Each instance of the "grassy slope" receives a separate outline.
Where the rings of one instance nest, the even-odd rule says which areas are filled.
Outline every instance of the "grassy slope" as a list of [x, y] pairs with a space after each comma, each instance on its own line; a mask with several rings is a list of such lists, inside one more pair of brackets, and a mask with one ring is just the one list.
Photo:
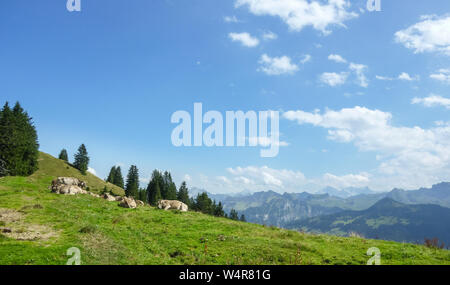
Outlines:
[[[10, 239], [0, 235], [0, 264], [65, 264], [67, 259], [66, 252], [69, 247], [78, 247], [81, 251], [82, 264], [296, 264], [365, 264], [367, 260], [366, 252], [369, 247], [378, 247], [382, 253], [382, 264], [450, 264], [450, 251], [431, 249], [415, 245], [357, 238], [343, 238], [325, 235], [312, 235], [223, 219], [192, 212], [182, 213], [171, 211], [167, 212], [149, 207], [134, 209], [124, 209], [117, 206], [117, 202], [110, 202], [87, 195], [67, 196], [52, 194], [47, 188], [54, 176], [67, 175], [83, 178], [72, 168], [67, 169], [64, 163], [45, 154], [41, 155], [40, 170], [31, 177], [6, 177], [0, 179], [0, 207], [18, 210], [24, 215], [23, 222], [29, 225], [46, 225], [59, 235], [48, 240], [22, 241]], [[102, 182], [89, 174], [86, 180], [96, 189], [102, 189]], [[205, 248], [204, 239], [207, 239], [207, 252]], [[28, 207], [39, 204], [41, 207]]]

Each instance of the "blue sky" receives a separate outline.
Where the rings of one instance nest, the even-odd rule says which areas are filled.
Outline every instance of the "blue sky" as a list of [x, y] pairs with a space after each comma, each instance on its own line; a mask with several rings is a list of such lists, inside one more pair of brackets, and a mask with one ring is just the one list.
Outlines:
[[[41, 150], [56, 156], [65, 147], [71, 157], [81, 143], [86, 143], [91, 159], [91, 167], [103, 179], [112, 165], [121, 165], [125, 174], [131, 164], [138, 166], [144, 187], [153, 169], [170, 170], [178, 183], [186, 179], [188, 184], [215, 192], [237, 192], [247, 189], [253, 191], [272, 189], [281, 192], [314, 191], [326, 186], [341, 188], [352, 186], [386, 190], [396, 187], [410, 189], [450, 180], [450, 15], [450, 3], [446, 1], [381, 0], [382, 12], [367, 12], [365, 0], [347, 2], [343, 0], [233, 0], [148, 1], [82, 0], [82, 12], [67, 12], [66, 0], [50, 1], [5, 0], [0, 3], [0, 101], [20, 102], [33, 117], [38, 131]], [[275, 158], [259, 157], [260, 148], [174, 147], [170, 140], [173, 127], [169, 119], [176, 110], [193, 111], [193, 102], [202, 102], [204, 111], [279, 110], [281, 140], [286, 143]]]

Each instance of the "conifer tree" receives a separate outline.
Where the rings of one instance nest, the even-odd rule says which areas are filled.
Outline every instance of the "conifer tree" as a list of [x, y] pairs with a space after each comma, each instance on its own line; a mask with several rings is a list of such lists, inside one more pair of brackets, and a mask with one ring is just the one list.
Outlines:
[[132, 197], [136, 199], [139, 199], [139, 179], [138, 170], [136, 166], [132, 165], [129, 170], [127, 177], [126, 185], [125, 189], [125, 193], [127, 197]]
[[78, 148], [78, 152], [75, 155], [74, 167], [80, 171], [83, 175], [86, 175], [89, 163], [89, 159], [88, 155], [87, 150], [84, 144], [83, 144]]
[[189, 206], [189, 207], [191, 206], [189, 196], [188, 189], [184, 180], [181, 185], [177, 194], [177, 200], [182, 202]]
[[68, 162], [68, 154], [66, 149], [62, 149], [60, 153], [58, 158], [67, 162]]
[[3, 165], [0, 175], [5, 174], [16, 176], [28, 176], [38, 169], [38, 161], [37, 161], [39, 154], [38, 149], [39, 147], [36, 130], [32, 122], [32, 120], [17, 102], [12, 110], [10, 108], [8, 103], [6, 103], [0, 113], [0, 160]]
[[214, 216], [220, 217], [224, 217], [224, 213], [225, 215], [222, 204], [219, 200], [219, 203], [215, 206], [214, 211]]
[[114, 184], [114, 180], [116, 169], [116, 168], [114, 165], [111, 169], [107, 178], [106, 181], [107, 182]]
[[124, 188], [124, 181], [120, 166], [117, 166], [114, 173], [113, 184], [121, 188]]
[[246, 222], [245, 216], [242, 214], [240, 218], [240, 221], [245, 222]]
[[154, 170], [152, 174], [152, 178], [148, 185], [147, 189], [147, 193], [148, 201], [150, 205], [156, 206], [159, 200], [163, 199], [161, 193], [161, 187], [163, 184], [163, 178], [161, 174], [158, 170]]
[[235, 209], [231, 209], [229, 216], [230, 219], [235, 220], [239, 220], [238, 214], [236, 210]]

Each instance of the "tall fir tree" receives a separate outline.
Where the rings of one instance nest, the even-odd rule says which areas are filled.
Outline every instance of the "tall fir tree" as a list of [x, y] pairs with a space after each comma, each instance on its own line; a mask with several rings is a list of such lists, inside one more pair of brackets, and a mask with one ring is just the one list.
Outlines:
[[117, 166], [114, 173], [113, 184], [121, 188], [124, 188], [124, 179], [121, 171], [121, 167], [119, 166]]
[[88, 154], [87, 150], [84, 144], [83, 144], [78, 148], [78, 152], [75, 155], [74, 167], [80, 171], [83, 175], [86, 175], [88, 169], [89, 161], [90, 160]]
[[214, 216], [220, 217], [224, 217], [225, 214], [223, 208], [222, 204], [219, 200], [219, 203], [215, 206], [214, 211]]
[[60, 153], [58, 158], [64, 161], [68, 162], [68, 154], [66, 149], [62, 149]]
[[38, 169], [38, 158], [39, 154], [38, 149], [39, 147], [36, 130], [31, 119], [28, 115], [17, 102], [12, 110], [10, 108], [8, 103], [6, 103], [0, 113], [0, 161], [3, 165], [0, 175], [25, 176], [31, 175], [35, 171]]
[[145, 202], [147, 202], [146, 195], [146, 190], [144, 189], [139, 189], [138, 200]]
[[191, 207], [189, 195], [188, 189], [185, 181], [183, 181], [181, 185], [177, 194], [177, 200], [182, 202]]
[[159, 200], [163, 199], [162, 196], [161, 191], [161, 187], [163, 184], [163, 178], [161, 174], [158, 170], [154, 170], [152, 174], [152, 178], [148, 185], [147, 190], [148, 203], [151, 205], [156, 206]]
[[116, 170], [116, 166], [113, 166], [110, 170], [109, 174], [106, 180], [106, 182], [108, 182], [114, 184], [114, 179]]
[[129, 170], [127, 177], [126, 185], [125, 189], [125, 193], [127, 197], [132, 197], [136, 199], [139, 199], [139, 179], [138, 170], [136, 166], [132, 165]]

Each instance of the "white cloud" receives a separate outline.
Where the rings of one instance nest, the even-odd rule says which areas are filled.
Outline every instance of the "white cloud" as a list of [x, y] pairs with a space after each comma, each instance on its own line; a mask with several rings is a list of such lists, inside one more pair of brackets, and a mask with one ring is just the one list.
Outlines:
[[235, 177], [239, 177], [240, 181], [244, 178], [249, 181], [251, 181], [254, 186], [253, 189], [266, 190], [270, 189], [275, 190], [282, 190], [291, 189], [292, 192], [300, 185], [304, 184], [306, 180], [304, 174], [301, 172], [283, 169], [280, 170], [267, 167], [267, 166], [258, 167], [254, 166], [244, 167], [228, 168], [227, 171], [231, 176]]
[[393, 126], [391, 122], [392, 114], [385, 112], [357, 106], [353, 108], [348, 108], [337, 111], [327, 110], [322, 114], [318, 112], [290, 111], [283, 113], [284, 118], [295, 121], [299, 124], [311, 124], [328, 130], [328, 139], [339, 142], [352, 143], [361, 151], [375, 152], [380, 163], [379, 167], [372, 173], [371, 182], [372, 187], [388, 189], [394, 187], [415, 188], [446, 180], [450, 174], [450, 125], [440, 125], [427, 129], [419, 127], [402, 127]]
[[325, 72], [320, 75], [319, 79], [321, 82], [333, 87], [340, 85], [342, 85], [346, 82], [348, 75], [348, 73], [346, 72], [337, 73], [333, 72]]
[[362, 64], [361, 64], [350, 63], [350, 67], [349, 65], [350, 70], [354, 71], [356, 74], [358, 80], [358, 84], [362, 87], [368, 87], [368, 80], [365, 75], [364, 73], [367, 69], [367, 66]]
[[270, 31], [268, 31], [263, 34], [263, 39], [266, 40], [274, 40], [278, 38], [277, 34], [274, 33]]
[[396, 77], [396, 78], [384, 76], [376, 75], [376, 79], [386, 81], [400, 80], [403, 81], [415, 81], [420, 79], [421, 78], [417, 75], [413, 77], [408, 74], [409, 73], [403, 72]]
[[445, 83], [450, 84], [450, 69], [441, 69], [437, 72], [439, 73], [431, 74], [430, 77], [431, 78]]
[[337, 176], [329, 173], [325, 173], [327, 174], [323, 175], [321, 184], [322, 184], [333, 187], [339, 189], [350, 187], [364, 187], [368, 185], [370, 181], [370, 176], [368, 173], [354, 174], [350, 174], [341, 176]]
[[228, 23], [236, 23], [241, 22], [235, 17], [237, 16], [225, 16], [224, 19], [225, 22]]
[[303, 58], [299, 61], [303, 64], [304, 64], [311, 61], [312, 57], [311, 55], [307, 54], [305, 55], [303, 55]]
[[263, 54], [259, 61], [260, 66], [257, 70], [267, 74], [268, 75], [273, 75], [292, 74], [299, 70], [299, 68], [296, 64], [292, 63], [290, 58], [286, 56], [278, 57], [270, 57], [266, 54]]
[[96, 170], [90, 167], [89, 166], [87, 172], [88, 172], [96, 176], [97, 176], [97, 174]]
[[383, 76], [376, 75], [376, 79], [386, 81], [390, 81], [394, 80], [394, 78]]
[[426, 16], [422, 17], [422, 21], [411, 26], [406, 29], [396, 32], [395, 37], [396, 41], [402, 44], [407, 48], [414, 50], [414, 53], [435, 52], [442, 53], [450, 56], [450, 16], [441, 17], [433, 16]]
[[330, 54], [328, 57], [329, 60], [334, 61], [338, 63], [345, 63], [348, 61], [341, 56], [336, 54]]
[[351, 2], [344, 0], [329, 0], [325, 3], [317, 1], [297, 0], [238, 0], [234, 3], [236, 7], [247, 6], [250, 12], [258, 16], [267, 15], [281, 18], [287, 24], [291, 30], [300, 31], [307, 26], [311, 26], [315, 29], [320, 31], [324, 34], [331, 34], [330, 26], [345, 26], [344, 22], [358, 16], [357, 13], [348, 11]]
[[229, 37], [232, 41], [236, 41], [247, 47], [255, 47], [259, 45], [259, 41], [258, 39], [253, 37], [248, 33], [244, 32], [245, 33], [229, 33]]
[[418, 76], [412, 77], [407, 73], [406, 72], [402, 72], [398, 77], [399, 80], [410, 81], [414, 81], [419, 79], [419, 77]]
[[448, 109], [450, 109], [450, 99], [442, 97], [438, 95], [431, 94], [430, 96], [423, 98], [416, 98], [418, 97], [413, 98], [412, 103], [413, 104], [422, 104], [426, 107], [444, 106], [445, 107]]

